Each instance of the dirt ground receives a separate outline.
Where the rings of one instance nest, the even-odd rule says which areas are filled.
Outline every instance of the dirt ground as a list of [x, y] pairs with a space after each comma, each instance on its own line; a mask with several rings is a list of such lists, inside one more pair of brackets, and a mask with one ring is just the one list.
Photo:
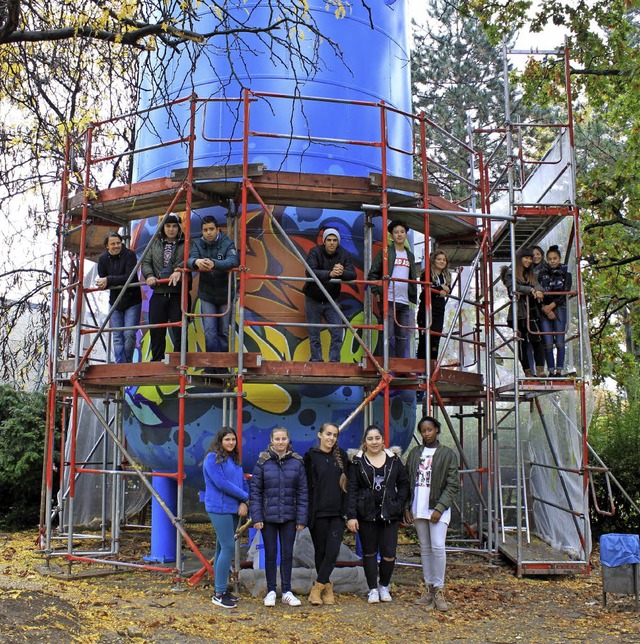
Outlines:
[[[34, 547], [35, 533], [26, 533], [0, 534], [0, 644], [43, 642], [58, 643], [110, 644], [119, 642], [189, 644], [205, 642], [359, 642], [485, 642], [493, 644], [523, 642], [640, 642], [640, 614], [635, 613], [633, 596], [609, 595], [607, 609], [602, 607], [602, 587], [599, 564], [594, 556], [594, 570], [589, 577], [533, 577], [517, 579], [510, 564], [488, 561], [480, 556], [461, 552], [448, 555], [447, 596], [452, 607], [448, 613], [428, 612], [412, 603], [419, 591], [420, 568], [409, 565], [398, 566], [394, 575], [393, 603], [369, 606], [361, 596], [340, 595], [335, 606], [313, 607], [305, 602], [297, 609], [279, 604], [269, 610], [245, 593], [237, 609], [225, 610], [211, 605], [212, 590], [204, 580], [194, 589], [182, 583], [178, 588], [167, 575], [139, 571], [65, 581], [41, 574], [42, 556]], [[399, 559], [406, 564], [417, 563], [417, 546], [407, 542], [400, 548]], [[96, 572], [95, 566], [76, 565], [73, 573]]]

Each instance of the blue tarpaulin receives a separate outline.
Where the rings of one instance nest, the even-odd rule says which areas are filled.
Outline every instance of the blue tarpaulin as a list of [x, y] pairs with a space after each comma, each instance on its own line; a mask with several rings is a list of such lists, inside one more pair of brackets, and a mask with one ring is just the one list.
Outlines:
[[600, 560], [602, 564], [611, 567], [640, 563], [640, 536], [631, 534], [620, 534], [612, 533], [602, 535], [600, 539]]

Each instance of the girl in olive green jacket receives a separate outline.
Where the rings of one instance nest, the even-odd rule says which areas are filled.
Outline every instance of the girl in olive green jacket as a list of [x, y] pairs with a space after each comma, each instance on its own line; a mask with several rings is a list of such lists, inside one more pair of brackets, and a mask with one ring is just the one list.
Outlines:
[[406, 466], [410, 482], [410, 495], [405, 512], [405, 521], [410, 524], [414, 524], [420, 543], [423, 573], [426, 590], [414, 603], [443, 611], [448, 609], [443, 590], [446, 565], [446, 554], [445, 547], [446, 535], [451, 516], [451, 509], [459, 489], [458, 459], [454, 451], [439, 443], [440, 422], [430, 416], [425, 416], [418, 422], [418, 428], [423, 440], [423, 445], [414, 447], [408, 455]]

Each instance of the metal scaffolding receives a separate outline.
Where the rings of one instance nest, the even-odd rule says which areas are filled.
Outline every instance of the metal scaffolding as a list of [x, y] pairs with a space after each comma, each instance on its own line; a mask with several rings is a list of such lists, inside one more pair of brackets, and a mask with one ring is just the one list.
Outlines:
[[[199, 167], [194, 163], [196, 140], [204, 135], [207, 106], [222, 100], [191, 96], [154, 109], [185, 109], [189, 116], [184, 136], [158, 143], [186, 150], [186, 165], [163, 178], [130, 183], [120, 179], [107, 185], [104, 167], [146, 155], [149, 149], [129, 149], [105, 155], [100, 144], [144, 112], [94, 124], [68, 141], [60, 207], [59, 236], [55, 254], [50, 351], [45, 515], [43, 549], [48, 561], [57, 556], [67, 561], [69, 576], [76, 561], [165, 571], [178, 578], [182, 576], [184, 542], [211, 574], [211, 565], [188, 533], [183, 514], [186, 405], [195, 398], [222, 399], [225, 423], [234, 426], [242, 443], [246, 385], [266, 383], [313, 386], [347, 382], [363, 388], [363, 399], [341, 423], [341, 430], [360, 415], [370, 420], [373, 400], [383, 400], [385, 438], [389, 443], [390, 394], [404, 390], [417, 392], [421, 411], [440, 414], [460, 455], [462, 490], [458, 505], [460, 543], [493, 555], [501, 552], [514, 561], [518, 574], [589, 571], [587, 416], [586, 399], [590, 376], [579, 270], [571, 300], [577, 321], [569, 327], [567, 342], [575, 346], [572, 377], [545, 379], [519, 375], [517, 330], [504, 324], [504, 304], [495, 292], [494, 262], [514, 262], [516, 246], [539, 241], [565, 219], [570, 221], [571, 254], [580, 267], [579, 213], [575, 203], [575, 167], [568, 57], [565, 49], [568, 117], [564, 124], [509, 124], [497, 133], [504, 138], [508, 166], [495, 170], [496, 161], [447, 133], [424, 114], [403, 113], [384, 104], [247, 91], [237, 98], [242, 135], [226, 134], [242, 148], [242, 163]], [[188, 352], [188, 326], [201, 315], [189, 308], [188, 280], [182, 279], [182, 296], [181, 349], [162, 362], [110, 363], [110, 318], [115, 306], [101, 316], [90, 301], [95, 289], [86, 283], [87, 260], [98, 257], [105, 232], [122, 227], [130, 237], [132, 221], [154, 217], [161, 223], [170, 213], [184, 212], [185, 262], [189, 255], [191, 211], [221, 204], [229, 208], [227, 228], [239, 251], [240, 266], [232, 275], [236, 288], [230, 353]], [[276, 206], [320, 207], [363, 213], [364, 272], [353, 284], [364, 291], [362, 323], [348, 319], [334, 300], [345, 333], [359, 348], [360, 361], [348, 364], [275, 359], [246, 348], [255, 329], [309, 326], [298, 321], [246, 317], [246, 300], [256, 283], [300, 283], [317, 278], [261, 274], [251, 263], [248, 224], [251, 209], [256, 207], [304, 269], [310, 267], [276, 215]], [[426, 280], [418, 283], [426, 291], [427, 339], [430, 323], [429, 244], [445, 251], [458, 268], [438, 361], [389, 357], [387, 297], [379, 316], [374, 315], [367, 275], [376, 247], [372, 234], [378, 217], [385, 232], [389, 221], [400, 220], [425, 238]], [[136, 384], [171, 385], [178, 388], [177, 464], [173, 472], [151, 472], [129, 451], [121, 417], [125, 388]], [[329, 138], [311, 133], [254, 131], [250, 110], [262, 102], [331, 103], [336, 110], [378, 110], [380, 121], [379, 137], [371, 141]], [[380, 153], [381, 171], [364, 176], [343, 176], [269, 169], [251, 161], [252, 142], [268, 138], [368, 147]], [[125, 515], [123, 498], [131, 487], [149, 493], [178, 532], [174, 566], [125, 562], [118, 548]], [[567, 514], [583, 548], [569, 554], [534, 538], [549, 508]], [[579, 411], [572, 433], [579, 433], [578, 453], [561, 451], [549, 425], [548, 405], [565, 410], [561, 397], [571, 391]], [[98, 479], [101, 499], [97, 531], [76, 532], [75, 501], [78, 480]], [[527, 127], [558, 130], [560, 158], [526, 159], [521, 135]], [[461, 177], [441, 166], [430, 152], [436, 136], [471, 159], [469, 177]], [[434, 168], [453, 177], [466, 193], [456, 200], [438, 192], [430, 178]], [[561, 481], [561, 499], [543, 496], [544, 484], [531, 485], [532, 472], [554, 471]], [[417, 179], [391, 176], [387, 168], [387, 153], [410, 157]], [[402, 120], [415, 134], [409, 150], [388, 139], [390, 119]], [[87, 456], [78, 454], [77, 441], [91, 416], [100, 436]], [[159, 476], [177, 483], [177, 512], [172, 511], [153, 485]], [[527, 201], [528, 187], [546, 166], [555, 171], [532, 201]], [[552, 202], [560, 179], [573, 189], [570, 200]], [[55, 501], [53, 453], [60, 450], [60, 495]], [[136, 283], [145, 251], [138, 248], [138, 265], [125, 286]], [[495, 206], [499, 195], [506, 195], [506, 207], [500, 212]], [[580, 506], [576, 502], [570, 477], [578, 481]], [[374, 350], [378, 334], [383, 338], [381, 356]], [[211, 365], [225, 373], [203, 374]], [[386, 274], [388, 259], [383, 239], [383, 263]], [[379, 281], [386, 296], [390, 280]], [[532, 430], [535, 416], [543, 433]], [[65, 412], [62, 422], [57, 411], [62, 402]], [[135, 327], [147, 334], [150, 324]], [[506, 375], [501, 364], [512, 363]], [[56, 426], [63, 435], [56, 444]]]

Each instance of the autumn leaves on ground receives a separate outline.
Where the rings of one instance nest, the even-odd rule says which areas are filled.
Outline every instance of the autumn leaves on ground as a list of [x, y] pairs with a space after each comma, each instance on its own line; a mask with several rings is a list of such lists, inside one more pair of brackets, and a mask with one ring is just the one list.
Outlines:
[[[491, 563], [479, 555], [449, 554], [447, 592], [451, 607], [449, 613], [427, 612], [413, 604], [421, 580], [417, 566], [399, 565], [394, 576], [393, 603], [368, 606], [362, 597], [341, 594], [335, 606], [312, 607], [305, 601], [299, 609], [277, 604], [275, 608], [265, 609], [261, 600], [244, 596], [236, 610], [224, 610], [211, 604], [212, 589], [206, 586], [206, 577], [196, 588], [177, 587], [165, 576], [141, 571], [63, 581], [37, 572], [43, 561], [34, 547], [34, 533], [0, 534], [0, 644], [29, 642], [80, 643], [150, 642], [189, 644], [201, 642], [400, 642], [640, 642], [640, 616], [635, 611], [632, 596], [609, 595], [607, 609], [602, 608], [602, 585], [597, 557], [593, 557], [594, 570], [589, 577], [537, 577], [517, 579], [511, 566], [500, 561]], [[400, 548], [399, 559], [406, 563], [417, 563], [417, 547], [409, 541]], [[80, 565], [73, 568], [76, 574], [97, 570]]]

